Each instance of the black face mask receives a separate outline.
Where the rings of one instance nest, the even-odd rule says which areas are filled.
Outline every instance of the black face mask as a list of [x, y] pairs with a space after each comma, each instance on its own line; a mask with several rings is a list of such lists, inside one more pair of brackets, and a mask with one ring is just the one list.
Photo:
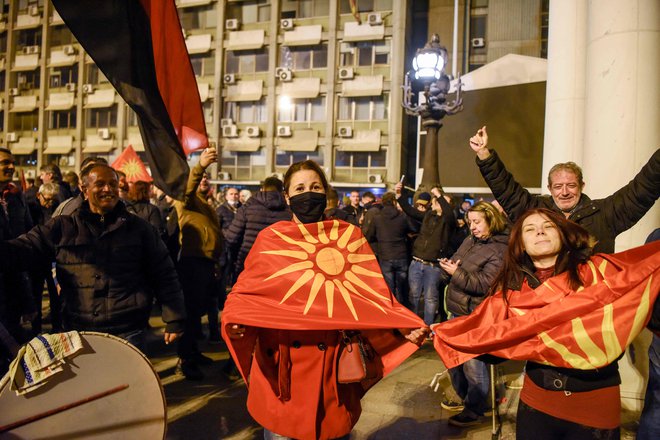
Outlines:
[[326, 207], [327, 201], [325, 193], [312, 192], [306, 192], [290, 197], [289, 202], [291, 210], [300, 221], [305, 224], [317, 222], [321, 220]]

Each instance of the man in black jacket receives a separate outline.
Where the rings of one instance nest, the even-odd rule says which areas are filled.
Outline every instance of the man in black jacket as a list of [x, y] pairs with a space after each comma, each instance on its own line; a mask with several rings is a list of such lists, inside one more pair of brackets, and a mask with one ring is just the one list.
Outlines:
[[283, 196], [283, 183], [276, 177], [272, 176], [265, 179], [260, 191], [253, 195], [242, 207], [237, 210], [235, 217], [228, 229], [223, 232], [227, 245], [240, 248], [238, 252], [235, 270], [237, 277], [243, 269], [244, 262], [259, 232], [274, 223], [284, 220], [291, 220], [292, 216]]
[[408, 233], [413, 231], [407, 217], [398, 209], [395, 193], [389, 192], [382, 196], [382, 209], [377, 212], [366, 235], [367, 240], [371, 243], [376, 243], [379, 251], [378, 259], [381, 270], [390, 290], [401, 304], [407, 304], [408, 288], [408, 269], [410, 262], [408, 247]]
[[182, 331], [185, 315], [181, 290], [172, 261], [157, 232], [146, 221], [128, 213], [118, 197], [118, 177], [115, 171], [107, 165], [96, 165], [87, 169], [82, 177], [85, 201], [77, 212], [70, 216], [57, 216], [45, 225], [40, 225], [14, 240], [0, 242], [0, 266], [4, 272], [31, 267], [38, 262], [45, 264], [54, 260], [61, 291], [64, 327], [68, 330], [90, 330], [110, 333], [124, 338], [142, 349], [144, 345], [144, 336], [154, 294], [159, 298], [166, 327], [164, 338], [166, 344], [174, 341]]
[[476, 161], [483, 177], [496, 198], [512, 221], [529, 208], [543, 207], [561, 212], [570, 220], [579, 224], [589, 231], [598, 241], [593, 252], [613, 253], [616, 236], [634, 226], [654, 204], [660, 195], [660, 149], [656, 151], [632, 181], [611, 195], [603, 199], [592, 200], [582, 192], [585, 185], [580, 167], [573, 162], [561, 163], [552, 167], [548, 176], [548, 189], [551, 195], [532, 195], [516, 181], [499, 158], [496, 152], [488, 149], [488, 136], [485, 125], [470, 140], [470, 146], [477, 154]]
[[403, 185], [401, 181], [395, 185], [395, 193], [400, 206], [407, 215], [421, 222], [420, 232], [413, 245], [412, 260], [409, 269], [409, 298], [412, 312], [418, 314], [420, 298], [424, 298], [424, 322], [428, 325], [433, 323], [440, 304], [440, 292], [441, 288], [440, 279], [442, 270], [439, 265], [439, 259], [448, 258], [454, 253], [450, 245], [450, 239], [455, 230], [456, 222], [454, 212], [444, 196], [431, 198], [431, 208], [425, 212], [421, 212], [412, 207], [402, 195]]

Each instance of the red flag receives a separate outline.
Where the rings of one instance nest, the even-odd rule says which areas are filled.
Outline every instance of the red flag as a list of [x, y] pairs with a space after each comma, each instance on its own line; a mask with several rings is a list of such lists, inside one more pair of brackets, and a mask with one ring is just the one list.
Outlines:
[[532, 289], [525, 283], [520, 291], [508, 292], [509, 305], [505, 305], [501, 292], [485, 300], [471, 315], [451, 320], [433, 327], [435, 334], [434, 345], [447, 368], [451, 368], [477, 356], [488, 353], [502, 358], [531, 361], [561, 367], [587, 370], [600, 368], [614, 362], [649, 321], [660, 287], [660, 241], [613, 255], [597, 254], [579, 268], [584, 286], [574, 291], [569, 288], [567, 274], [563, 273], [548, 280], [536, 289]]
[[396, 301], [390, 292], [379, 268], [376, 258], [359, 228], [339, 220], [329, 220], [306, 225], [289, 221], [279, 222], [261, 232], [246, 260], [245, 267], [229, 296], [222, 314], [222, 331], [243, 376], [247, 377], [255, 341], [233, 340], [226, 336], [225, 326], [229, 324], [242, 324], [247, 326], [288, 330], [326, 330], [355, 329], [363, 332], [381, 356], [386, 375], [417, 349], [415, 345], [395, 336], [390, 329], [423, 327], [423, 321]]
[[124, 172], [128, 182], [132, 182], [141, 181], [150, 182], [153, 180], [147, 170], [145, 166], [131, 145], [129, 145], [116, 159], [111, 166], [116, 170]]

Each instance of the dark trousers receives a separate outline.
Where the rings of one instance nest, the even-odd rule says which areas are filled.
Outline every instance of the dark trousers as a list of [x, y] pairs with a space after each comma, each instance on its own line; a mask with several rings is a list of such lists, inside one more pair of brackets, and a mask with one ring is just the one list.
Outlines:
[[201, 316], [207, 312], [209, 301], [216, 295], [217, 285], [214, 272], [214, 261], [206, 258], [192, 257], [181, 257], [177, 265], [177, 269], [183, 292], [187, 317], [184, 332], [178, 342], [178, 354], [181, 359], [189, 359], [199, 352], [195, 337], [201, 333]]
[[620, 429], [600, 429], [586, 426], [554, 417], [530, 407], [521, 400], [519, 403], [516, 421], [516, 439], [519, 440], [591, 440], [595, 439], [604, 440], [620, 440]]
[[379, 262], [383, 276], [391, 291], [399, 303], [406, 305], [408, 294], [408, 276], [409, 260], [405, 258], [404, 259], [384, 260], [380, 260]]
[[32, 290], [34, 301], [36, 307], [37, 315], [32, 323], [32, 331], [35, 335], [42, 333], [42, 306], [44, 281], [45, 281], [49, 297], [49, 301], [52, 329], [52, 333], [57, 333], [62, 331], [62, 319], [61, 302], [50, 268], [40, 271], [31, 272], [30, 275], [32, 282]]

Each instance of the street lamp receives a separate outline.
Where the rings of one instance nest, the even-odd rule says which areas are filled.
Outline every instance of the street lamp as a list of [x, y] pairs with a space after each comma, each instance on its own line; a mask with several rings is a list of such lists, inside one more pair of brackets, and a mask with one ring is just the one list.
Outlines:
[[[438, 132], [442, 125], [441, 121], [444, 116], [454, 114], [462, 110], [460, 74], [457, 82], [455, 99], [451, 103], [447, 103], [447, 97], [450, 87], [450, 79], [445, 73], [448, 56], [446, 48], [440, 45], [439, 35], [434, 34], [431, 39], [422, 49], [418, 49], [413, 61], [413, 71], [408, 71], [404, 77], [402, 104], [407, 114], [422, 117], [422, 126], [426, 131], [426, 138], [423, 148], [423, 173], [420, 188], [424, 187], [427, 192], [435, 185], [440, 185], [438, 154]], [[413, 91], [413, 82], [421, 83], [424, 87], [423, 92], [424, 99], [419, 101]]]

